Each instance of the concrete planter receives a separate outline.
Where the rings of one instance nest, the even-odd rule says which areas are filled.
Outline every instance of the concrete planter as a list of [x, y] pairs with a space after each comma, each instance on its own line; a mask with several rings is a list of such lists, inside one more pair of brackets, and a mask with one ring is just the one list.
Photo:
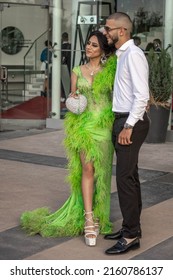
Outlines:
[[166, 140], [167, 131], [169, 118], [170, 110], [161, 106], [160, 106], [151, 105], [149, 110], [148, 115], [151, 121], [150, 126], [150, 127], [146, 140], [147, 143], [164, 143]]

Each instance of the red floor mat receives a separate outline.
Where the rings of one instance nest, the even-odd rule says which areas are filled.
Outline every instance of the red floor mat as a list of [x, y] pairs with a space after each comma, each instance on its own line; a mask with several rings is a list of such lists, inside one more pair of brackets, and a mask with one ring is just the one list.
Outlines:
[[[49, 109], [50, 112], [51, 108], [51, 100], [44, 97], [39, 96], [31, 99], [13, 107], [1, 113], [1, 118], [10, 119], [46, 119], [48, 116], [47, 110]], [[49, 100], [49, 104], [48, 106], [48, 102]]]

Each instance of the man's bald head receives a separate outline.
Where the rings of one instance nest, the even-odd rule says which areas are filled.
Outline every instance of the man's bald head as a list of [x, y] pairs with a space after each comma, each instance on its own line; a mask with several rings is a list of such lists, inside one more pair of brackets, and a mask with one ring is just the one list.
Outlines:
[[108, 20], [115, 20], [117, 23], [118, 27], [122, 27], [126, 29], [127, 29], [127, 30], [130, 34], [132, 31], [133, 24], [129, 16], [125, 13], [121, 12], [116, 12], [118, 13], [111, 14], [108, 18]]

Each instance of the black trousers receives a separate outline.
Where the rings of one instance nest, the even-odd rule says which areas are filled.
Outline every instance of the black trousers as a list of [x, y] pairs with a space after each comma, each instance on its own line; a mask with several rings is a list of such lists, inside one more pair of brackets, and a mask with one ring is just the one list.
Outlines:
[[141, 190], [140, 185], [138, 170], [138, 162], [139, 152], [140, 148], [146, 137], [149, 129], [149, 120], [147, 115], [145, 112], [144, 116], [144, 120], [142, 121], [139, 120], [134, 126], [131, 139], [133, 143], [127, 146], [118, 144], [118, 136], [124, 125], [126, 121], [127, 117], [120, 118], [115, 120], [113, 125], [112, 140], [115, 150], [117, 159], [116, 170], [117, 192], [118, 190], [119, 203], [123, 218], [122, 226], [123, 230], [123, 236], [127, 238], [132, 238], [137, 236], [137, 233], [140, 229], [140, 216], [142, 208]]

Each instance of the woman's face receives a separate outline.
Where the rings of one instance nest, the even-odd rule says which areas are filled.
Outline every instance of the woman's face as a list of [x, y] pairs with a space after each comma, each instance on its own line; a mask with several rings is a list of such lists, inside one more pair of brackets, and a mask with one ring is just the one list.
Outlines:
[[102, 53], [102, 51], [99, 44], [98, 40], [96, 36], [92, 36], [88, 41], [86, 47], [86, 54], [87, 58], [93, 58], [100, 57]]

